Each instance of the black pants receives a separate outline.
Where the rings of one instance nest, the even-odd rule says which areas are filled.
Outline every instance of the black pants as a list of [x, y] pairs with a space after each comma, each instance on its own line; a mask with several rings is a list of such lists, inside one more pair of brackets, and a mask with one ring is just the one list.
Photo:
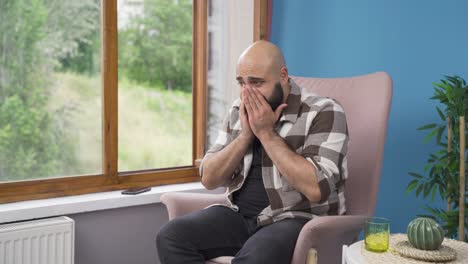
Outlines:
[[308, 220], [299, 218], [282, 220], [263, 227], [257, 227], [256, 218], [248, 218], [224, 206], [214, 206], [175, 219], [163, 226], [157, 236], [156, 243], [161, 264], [177, 264], [181, 263], [202, 264], [206, 260], [220, 256], [235, 256], [231, 264], [252, 263], [289, 264], [291, 260], [299, 232]]

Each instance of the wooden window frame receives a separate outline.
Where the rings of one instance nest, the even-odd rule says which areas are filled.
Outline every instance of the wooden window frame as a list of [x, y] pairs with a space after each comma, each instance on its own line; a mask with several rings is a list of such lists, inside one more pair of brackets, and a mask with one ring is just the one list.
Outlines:
[[[192, 68], [193, 96], [193, 118], [192, 165], [183, 167], [123, 172], [118, 172], [118, 115], [118, 55], [117, 0], [102, 0], [101, 5], [102, 14], [101, 18], [102, 82], [102, 174], [98, 174], [75, 176], [64, 176], [60, 178], [37, 179], [13, 182], [0, 183], [0, 204], [4, 203], [75, 195], [125, 189], [135, 187], [143, 187], [200, 181], [198, 170], [199, 161], [203, 158], [206, 138], [206, 110], [207, 46], [207, 0], [193, 0], [193, 24], [192, 28], [193, 42], [192, 50], [193, 62]], [[254, 0], [254, 40], [264, 39], [266, 30], [266, 0]]]
[[265, 40], [266, 38], [267, 33], [268, 13], [268, 0], [254, 0], [254, 28], [253, 32], [254, 32], [253, 40], [256, 41], [261, 40]]

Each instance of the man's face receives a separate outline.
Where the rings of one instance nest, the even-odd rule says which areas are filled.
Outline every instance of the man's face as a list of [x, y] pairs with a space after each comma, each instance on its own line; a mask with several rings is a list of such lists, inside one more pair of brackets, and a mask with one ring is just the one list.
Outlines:
[[277, 80], [275, 80], [274, 75], [267, 72], [267, 69], [263, 69], [255, 65], [247, 65], [239, 64], [237, 72], [238, 72], [236, 80], [237, 80], [240, 86], [241, 94], [248, 87], [256, 88], [262, 95], [271, 107], [274, 112], [279, 105], [283, 104], [284, 97], [284, 93], [283, 89], [279, 80], [279, 76], [277, 76]]
[[284, 97], [284, 93], [280, 82], [279, 81], [275, 83], [275, 84], [272, 95], [268, 98], [265, 98], [272, 109], [274, 111], [283, 103]]

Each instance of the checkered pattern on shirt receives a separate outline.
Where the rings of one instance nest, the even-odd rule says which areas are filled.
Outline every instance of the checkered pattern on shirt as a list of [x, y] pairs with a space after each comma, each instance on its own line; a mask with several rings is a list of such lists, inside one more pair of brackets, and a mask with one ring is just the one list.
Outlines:
[[[321, 193], [321, 200], [317, 202], [311, 202], [302, 194], [294, 189], [281, 174], [266, 153], [262, 152], [262, 174], [264, 185], [270, 201], [270, 206], [266, 207], [259, 215], [257, 219], [260, 225], [265, 225], [286, 218], [300, 217], [307, 218], [323, 215], [340, 215], [345, 213], [344, 184], [348, 174], [347, 167], [347, 144], [349, 139], [345, 113], [340, 104], [334, 99], [318, 96], [298, 86], [294, 81], [290, 79], [291, 91], [286, 102], [288, 106], [284, 109], [281, 117], [275, 128], [276, 132], [283, 138], [291, 150], [302, 156], [316, 168], [316, 175]], [[203, 161], [208, 157], [220, 151], [237, 137], [241, 130], [239, 115], [240, 98], [233, 103], [224, 121], [214, 145], [207, 152], [200, 167], [200, 175], [203, 176]], [[224, 185], [228, 187], [226, 205], [232, 208], [236, 208], [232, 201], [232, 193], [241, 187], [249, 171], [252, 161], [252, 151], [250, 148], [245, 155], [229, 181]]]

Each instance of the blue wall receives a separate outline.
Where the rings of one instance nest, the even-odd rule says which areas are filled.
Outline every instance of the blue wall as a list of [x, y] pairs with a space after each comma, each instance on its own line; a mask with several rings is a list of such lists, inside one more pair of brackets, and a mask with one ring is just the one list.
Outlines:
[[[421, 208], [428, 202], [415, 198], [414, 193], [406, 194], [405, 189], [410, 179], [409, 171], [422, 172], [428, 153], [436, 149], [433, 143], [423, 144], [425, 132], [417, 131], [418, 126], [439, 121], [435, 109], [436, 103], [429, 99], [433, 94], [432, 82], [437, 81], [447, 74], [458, 74], [468, 80], [468, 0], [432, 1], [385, 0], [273, 0], [272, 40], [283, 50], [291, 75], [330, 77], [359, 75], [377, 71], [386, 71], [392, 76], [394, 83], [394, 91], [384, 156], [383, 171], [377, 204], [376, 215], [390, 218], [392, 222], [392, 232], [405, 232], [407, 223], [417, 214], [426, 212]], [[443, 205], [438, 200], [437, 205]]]

